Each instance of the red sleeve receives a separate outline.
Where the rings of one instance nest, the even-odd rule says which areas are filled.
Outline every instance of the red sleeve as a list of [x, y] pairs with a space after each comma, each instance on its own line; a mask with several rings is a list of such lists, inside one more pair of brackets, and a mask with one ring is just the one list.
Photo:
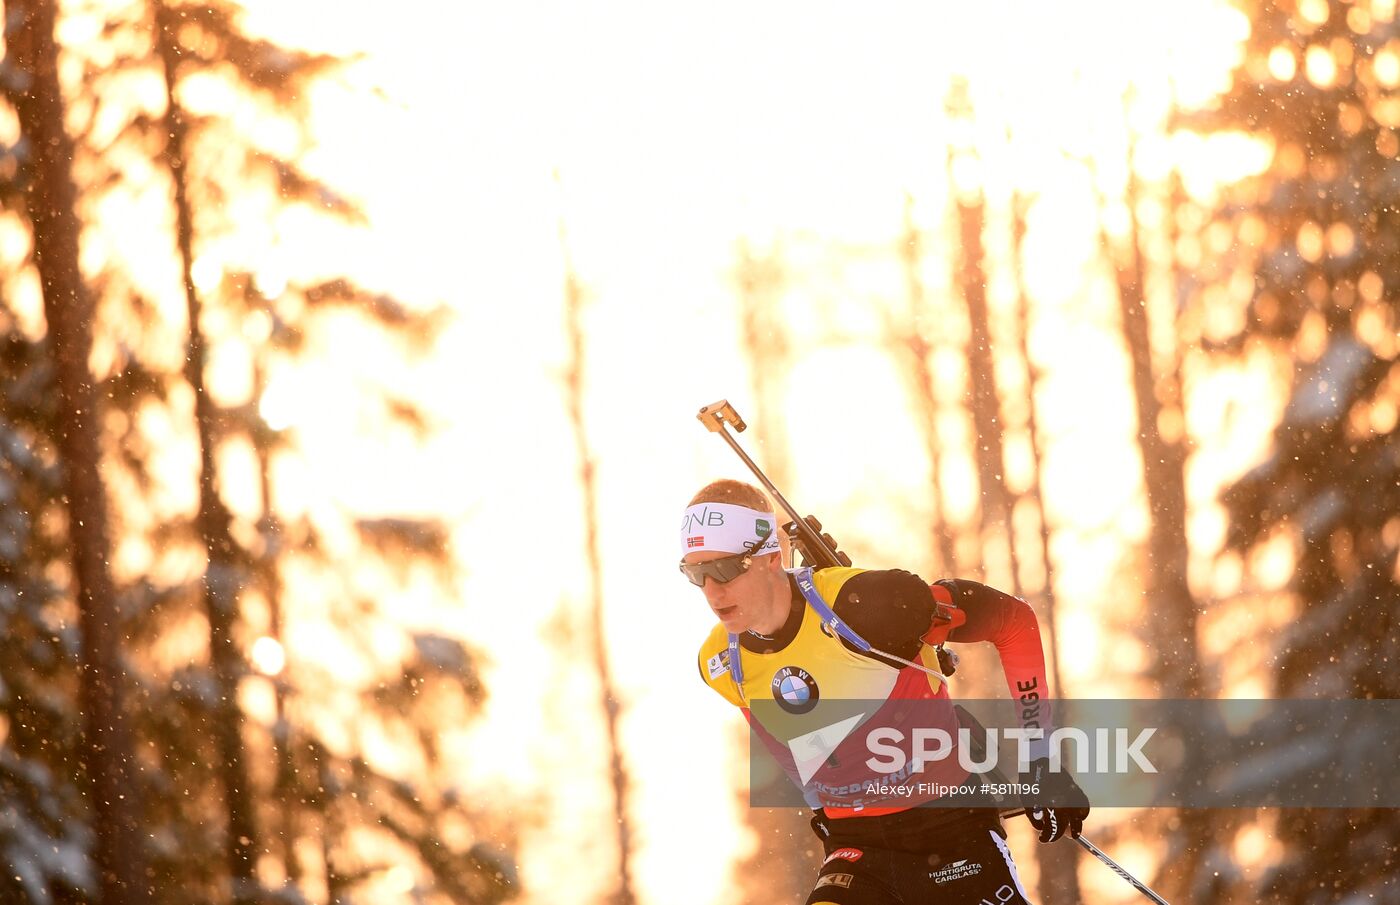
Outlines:
[[1011, 696], [1017, 702], [1022, 726], [1026, 728], [1042, 728], [1047, 735], [1053, 727], [1050, 711], [1050, 694], [1038, 622], [1032, 608], [1025, 601], [976, 582], [965, 580], [941, 580], [934, 587], [947, 589], [953, 603], [966, 612], [966, 622], [949, 632], [948, 641], [957, 643], [990, 641], [997, 649]]

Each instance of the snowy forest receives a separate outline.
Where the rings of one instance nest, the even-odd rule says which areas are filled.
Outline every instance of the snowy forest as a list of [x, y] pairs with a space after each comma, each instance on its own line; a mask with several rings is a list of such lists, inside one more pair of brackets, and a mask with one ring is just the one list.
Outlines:
[[[0, 141], [0, 904], [483, 903], [618, 905], [804, 902], [823, 855], [804, 811], [750, 806], [746, 726], [696, 675], [696, 652], [715, 618], [676, 570], [674, 524], [694, 491], [714, 478], [750, 475], [695, 419], [697, 408], [727, 397], [750, 425], [740, 439], [797, 508], [817, 514], [859, 566], [977, 579], [1024, 598], [1035, 609], [1060, 698], [1400, 698], [1400, 29], [1395, 0], [1019, 4], [729, 5], [690, 11], [640, 3], [514, 8], [411, 0], [392, 9], [317, 0], [5, 0]], [[1400, 903], [1400, 813], [1382, 808], [1094, 809], [1084, 833], [1171, 903]], [[1041, 847], [1019, 819], [1007, 825], [1023, 882], [1042, 905], [1146, 901], [1068, 841]], [[971, 699], [1006, 695], [994, 651], [967, 646], [952, 694]]]

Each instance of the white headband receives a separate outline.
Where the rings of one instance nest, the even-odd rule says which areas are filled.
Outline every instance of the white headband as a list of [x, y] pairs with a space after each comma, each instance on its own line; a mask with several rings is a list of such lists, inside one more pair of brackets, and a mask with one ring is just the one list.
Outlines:
[[[700, 503], [687, 508], [681, 528], [682, 556], [692, 552], [716, 551], [734, 554], [753, 551], [755, 555], [765, 555], [779, 551], [777, 523], [774, 513], [760, 511], [741, 506], [722, 503]], [[759, 539], [766, 535], [766, 539], [759, 545]]]

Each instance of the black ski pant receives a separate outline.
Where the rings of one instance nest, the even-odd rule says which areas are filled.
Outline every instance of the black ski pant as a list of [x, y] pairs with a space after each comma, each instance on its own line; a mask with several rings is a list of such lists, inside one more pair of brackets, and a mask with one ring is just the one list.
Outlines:
[[1031, 905], [1018, 876], [1001, 826], [975, 823], [951, 826], [935, 838], [927, 839], [918, 852], [861, 844], [844, 844], [839, 834], [823, 840], [827, 855], [806, 905]]

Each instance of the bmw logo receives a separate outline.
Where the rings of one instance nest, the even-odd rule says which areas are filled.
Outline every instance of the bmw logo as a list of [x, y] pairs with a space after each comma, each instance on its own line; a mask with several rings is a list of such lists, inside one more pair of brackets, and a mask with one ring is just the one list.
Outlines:
[[804, 714], [810, 712], [817, 704], [820, 696], [818, 687], [814, 679], [803, 669], [793, 666], [787, 666], [777, 671], [772, 682], [772, 692], [776, 701], [784, 711], [794, 714]]

